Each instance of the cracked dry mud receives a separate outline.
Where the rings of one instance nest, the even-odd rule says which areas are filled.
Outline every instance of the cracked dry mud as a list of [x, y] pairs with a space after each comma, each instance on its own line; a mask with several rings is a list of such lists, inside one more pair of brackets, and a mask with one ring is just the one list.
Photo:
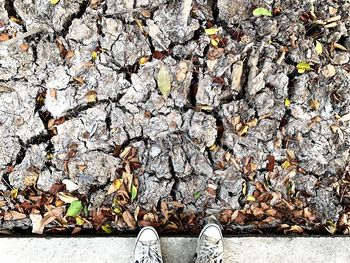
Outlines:
[[[350, 47], [350, 1], [265, 0], [237, 1], [184, 0], [178, 1], [150, 0], [61, 0], [56, 4], [47, 0], [0, 0], [0, 142], [0, 229], [27, 231], [39, 220], [46, 228], [47, 233], [90, 231], [118, 232], [152, 224], [162, 232], [196, 233], [209, 217], [220, 221], [226, 232], [295, 233], [350, 233], [349, 163], [350, 79], [349, 51]], [[162, 96], [157, 80], [157, 73], [164, 66], [170, 77], [171, 87], [169, 96]], [[76, 197], [84, 203], [84, 210], [75, 218], [63, 215]], [[253, 17], [253, 9], [263, 7], [272, 11], [272, 16]], [[300, 73], [296, 67], [301, 61], [309, 64], [311, 69]], [[318, 53], [315, 48], [317, 40], [324, 49]], [[213, 34], [205, 29], [217, 28]]]

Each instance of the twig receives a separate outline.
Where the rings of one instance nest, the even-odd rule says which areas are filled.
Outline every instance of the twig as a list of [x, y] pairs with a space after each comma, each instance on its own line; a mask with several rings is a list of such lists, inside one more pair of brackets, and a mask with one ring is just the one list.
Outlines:
[[30, 30], [16, 37], [2, 43], [3, 46], [9, 46], [23, 39], [32, 35], [42, 32], [46, 30], [43, 28], [36, 28], [31, 30]]
[[133, 9], [125, 9], [114, 12], [114, 13], [104, 14], [102, 15], [108, 17], [108, 16], [112, 17], [112, 16], [125, 13], [129, 13], [140, 12], [144, 10], [145, 9], [140, 8], [137, 8]]

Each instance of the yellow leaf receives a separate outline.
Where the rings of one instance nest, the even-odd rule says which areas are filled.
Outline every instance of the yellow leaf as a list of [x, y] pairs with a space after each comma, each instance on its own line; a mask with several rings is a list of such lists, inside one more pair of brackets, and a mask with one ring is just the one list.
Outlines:
[[139, 61], [139, 64], [142, 65], [146, 63], [147, 61], [148, 63], [149, 57], [141, 57]]
[[282, 163], [281, 167], [284, 169], [286, 169], [291, 165], [289, 161], [287, 159], [286, 161]]
[[219, 41], [216, 39], [211, 39], [211, 43], [214, 47], [218, 47]]
[[119, 189], [121, 186], [123, 182], [123, 180], [121, 179], [117, 179], [117, 181], [116, 179], [114, 183], [117, 191], [118, 189], [119, 191]]
[[254, 201], [256, 200], [254, 196], [249, 195], [248, 197], [247, 195], [247, 201], [251, 201], [249, 202]]
[[110, 225], [104, 225], [103, 227], [102, 225], [102, 230], [108, 234], [114, 233], [113, 232], [113, 231]]
[[316, 44], [315, 49], [318, 54], [322, 54], [323, 50], [323, 48], [322, 44], [318, 41], [316, 39]]
[[208, 35], [214, 35], [220, 30], [217, 28], [207, 28], [209, 29], [205, 29], [205, 33]]
[[54, 5], [58, 4], [60, 0], [50, 0], [50, 2], [53, 6]]
[[80, 226], [84, 224], [85, 221], [79, 216], [78, 216], [74, 219], [76, 219], [76, 224]]
[[288, 98], [286, 98], [284, 102], [285, 106], [285, 107], [289, 107], [291, 103], [290, 99]]
[[157, 83], [160, 90], [162, 94], [165, 99], [169, 96], [171, 87], [171, 81], [169, 73], [165, 66], [162, 65], [158, 73], [157, 78]]
[[117, 214], [121, 214], [122, 211], [120, 207], [116, 207], [116, 209], [115, 207], [113, 211]]
[[18, 188], [15, 188], [11, 190], [11, 194], [12, 198], [16, 199], [18, 195]]
[[306, 71], [310, 71], [312, 70], [311, 66], [307, 63], [303, 62], [301, 62], [297, 64], [296, 68], [298, 69], [298, 73], [302, 74], [303, 73]]
[[96, 51], [92, 51], [91, 54], [92, 60], [94, 60], [95, 62], [96, 58], [97, 60], [98, 54]]

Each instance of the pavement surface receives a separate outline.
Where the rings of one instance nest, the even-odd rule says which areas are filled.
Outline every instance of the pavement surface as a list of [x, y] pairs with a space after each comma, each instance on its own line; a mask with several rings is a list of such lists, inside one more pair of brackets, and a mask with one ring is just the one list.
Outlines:
[[[72, 262], [87, 263], [113, 262], [118, 263], [131, 262], [135, 238], [106, 237], [86, 238], [4, 238], [0, 238], [0, 248], [1, 262], [12, 262], [39, 263], [43, 262], [58, 263]], [[299, 262], [316, 263], [328, 262], [346, 263], [350, 261], [350, 238], [342, 237], [296, 237], [292, 238], [276, 237], [237, 237], [233, 238], [225, 238], [224, 242], [225, 248], [224, 262], [274, 263]], [[196, 242], [196, 238], [170, 237], [161, 238], [164, 263], [190, 263], [195, 250]]]

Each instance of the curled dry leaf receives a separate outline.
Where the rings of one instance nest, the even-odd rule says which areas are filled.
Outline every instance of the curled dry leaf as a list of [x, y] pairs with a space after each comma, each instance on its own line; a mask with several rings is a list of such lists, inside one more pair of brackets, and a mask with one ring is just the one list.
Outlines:
[[17, 211], [8, 211], [4, 213], [4, 218], [2, 219], [7, 220], [18, 220], [26, 218], [26, 215], [23, 213], [21, 213]]
[[122, 215], [124, 221], [128, 226], [129, 227], [133, 229], [136, 227], [136, 222], [132, 214], [128, 211], [124, 211]]
[[50, 223], [63, 214], [63, 209], [62, 207], [58, 207], [46, 212], [43, 218], [40, 214], [30, 214], [30, 220], [31, 218], [33, 228], [32, 229], [32, 233], [38, 234], [42, 234], [46, 225]]
[[79, 199], [68, 193], [60, 192], [58, 192], [57, 195], [57, 197], [65, 203], [71, 203]]

